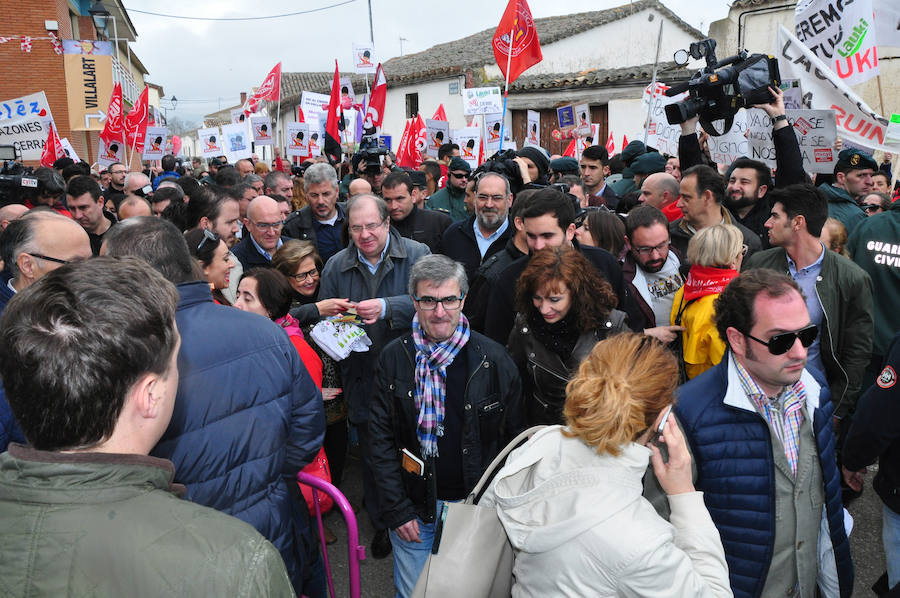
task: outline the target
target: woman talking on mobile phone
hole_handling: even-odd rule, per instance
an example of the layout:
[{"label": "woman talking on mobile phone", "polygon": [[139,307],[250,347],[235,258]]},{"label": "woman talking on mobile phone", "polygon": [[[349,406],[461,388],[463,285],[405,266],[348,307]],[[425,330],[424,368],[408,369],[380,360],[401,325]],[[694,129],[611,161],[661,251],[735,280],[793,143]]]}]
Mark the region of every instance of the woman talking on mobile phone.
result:
[{"label": "woman talking on mobile phone", "polygon": [[[598,343],[568,385],[564,415],[567,426],[548,426],[511,454],[479,505],[494,505],[515,552],[513,597],[538,596],[628,596],[715,597],[732,596],[723,548],[717,531],[704,504],[702,493],[695,491],[692,481],[691,457],[671,410],[678,378],[677,361],[664,346],[653,338],[626,332]],[[667,497],[671,512],[670,523],[661,518],[642,494],[642,480],[649,461]],[[667,448],[668,460],[659,452],[661,444]]]}]

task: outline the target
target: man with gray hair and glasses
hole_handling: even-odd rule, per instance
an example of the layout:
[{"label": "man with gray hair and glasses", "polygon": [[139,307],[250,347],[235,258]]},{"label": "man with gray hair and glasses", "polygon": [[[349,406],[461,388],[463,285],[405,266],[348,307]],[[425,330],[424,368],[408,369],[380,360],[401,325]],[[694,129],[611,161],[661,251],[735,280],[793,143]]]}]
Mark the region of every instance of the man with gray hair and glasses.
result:
[{"label": "man with gray hair and glasses", "polygon": [[513,436],[524,428],[521,401],[521,381],[516,367],[504,347],[471,329],[462,309],[468,287],[464,267],[446,256],[434,255],[420,258],[412,268],[408,287],[415,309],[411,332],[390,343],[381,354],[375,391],[369,415],[369,435],[371,459],[377,485],[382,518],[389,529],[394,558],[394,581],[398,596],[410,596],[432,547],[436,519],[440,517],[443,502],[464,500],[491,461]]},{"label": "man with gray hair and glasses", "polygon": [[339,193],[339,182],[334,168],[326,163],[319,163],[308,167],[303,176],[307,205],[292,214],[286,223],[284,231],[285,236],[296,239],[312,241],[315,245],[324,263],[345,247],[341,237],[341,230],[344,224],[346,205],[338,201]]}]

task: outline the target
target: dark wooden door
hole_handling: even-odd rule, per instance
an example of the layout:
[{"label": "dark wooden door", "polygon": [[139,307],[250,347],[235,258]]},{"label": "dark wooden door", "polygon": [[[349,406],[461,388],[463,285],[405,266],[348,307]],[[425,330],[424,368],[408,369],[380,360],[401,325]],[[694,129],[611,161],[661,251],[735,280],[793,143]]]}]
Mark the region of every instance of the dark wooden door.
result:
[{"label": "dark wooden door", "polygon": [[[545,109],[539,111],[541,120],[540,133],[541,146],[547,150],[551,155],[562,154],[572,139],[563,139],[558,141],[553,138],[552,132],[559,128],[556,111],[555,109]],[[608,105],[590,105],[591,122],[600,124],[600,139],[593,140],[593,144],[605,145],[609,130],[608,121]],[[518,147],[522,147],[526,136],[527,116],[527,110],[512,110],[512,136]]]}]

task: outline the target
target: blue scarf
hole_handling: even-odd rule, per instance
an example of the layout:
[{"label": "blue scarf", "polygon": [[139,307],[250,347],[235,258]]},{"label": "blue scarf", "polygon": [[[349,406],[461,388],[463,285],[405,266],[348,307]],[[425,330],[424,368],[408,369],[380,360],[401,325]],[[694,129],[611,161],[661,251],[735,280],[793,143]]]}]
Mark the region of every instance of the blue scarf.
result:
[{"label": "blue scarf", "polygon": [[417,428],[417,436],[419,440],[423,457],[438,457],[437,438],[444,436],[443,422],[445,413],[446,379],[446,369],[453,361],[458,353],[470,338],[469,323],[465,315],[460,314],[460,321],[453,335],[448,339],[439,343],[432,342],[425,337],[416,313],[412,322],[412,333],[416,351],[415,360],[415,404],[418,411]]}]

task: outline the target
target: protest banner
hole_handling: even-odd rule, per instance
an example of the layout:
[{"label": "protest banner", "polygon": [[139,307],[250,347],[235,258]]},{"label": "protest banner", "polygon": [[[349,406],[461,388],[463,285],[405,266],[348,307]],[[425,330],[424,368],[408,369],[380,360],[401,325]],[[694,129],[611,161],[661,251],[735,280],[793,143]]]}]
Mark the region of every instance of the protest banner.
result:
[{"label": "protest banner", "polygon": [[900,144],[900,114],[892,113],[890,119],[890,121],[886,130],[886,135],[885,140],[889,143]]},{"label": "protest banner", "polygon": [[668,123],[665,113],[665,106],[681,101],[687,97],[687,92],[673,97],[664,96],[669,86],[658,81],[652,93],[649,84],[644,90],[642,97],[642,106],[645,112],[649,110],[650,116],[647,132],[646,145],[657,149],[662,154],[678,156],[678,141],[681,134],[680,124],[672,125]]},{"label": "protest banner", "polygon": [[166,141],[168,136],[168,131],[166,127],[148,127],[146,132],[144,150],[142,155],[143,159],[150,160],[160,160],[165,154]]},{"label": "protest banner", "polygon": [[47,126],[52,120],[39,117],[29,117],[11,120],[6,119],[0,120],[0,145],[12,145],[23,160],[40,160],[48,134]]},{"label": "protest banner", "polygon": [[468,127],[456,130],[453,142],[458,144],[460,148],[460,157],[468,163],[474,169],[478,167],[478,157],[481,135],[480,127]]},{"label": "protest banner", "polygon": [[[742,156],[750,155],[750,148],[749,141],[745,135],[747,128],[747,110],[739,110],[734,117],[734,122],[728,132],[720,136],[708,136],[708,144],[711,160],[716,163],[729,165]],[[713,121],[712,123],[716,130],[721,130],[723,126],[722,121]]]},{"label": "protest banner", "polygon": [[783,100],[786,109],[804,109],[802,94],[799,81],[795,79],[790,80],[782,80],[780,87],[783,92]]},{"label": "protest banner", "polygon": [[576,133],[581,136],[584,137],[590,136],[591,132],[590,110],[588,104],[578,104],[574,106],[576,118]]},{"label": "protest banner", "polygon": [[540,146],[541,129],[540,116],[539,111],[527,110],[527,132],[523,146],[533,145],[534,146]]},{"label": "protest banner", "polygon": [[463,109],[464,115],[489,114],[502,113],[502,98],[499,87],[485,87],[483,88],[469,88],[463,89]]},{"label": "protest banner", "polygon": [[354,71],[358,74],[374,73],[376,70],[376,61],[374,57],[375,52],[373,44],[367,42],[365,43],[353,43],[353,50]]},{"label": "protest banner", "polygon": [[2,101],[0,101],[0,122],[7,120],[36,119],[53,119],[47,99],[43,90],[35,93],[20,97]]},{"label": "protest banner", "polygon": [[209,158],[224,155],[223,147],[220,133],[218,127],[212,127],[198,130],[198,138],[202,151],[204,157]]},{"label": "protest banner", "polygon": [[573,131],[576,128],[574,108],[572,105],[568,105],[557,108],[557,115],[559,127],[559,131],[563,134],[563,137],[567,137],[569,132]]},{"label": "protest banner", "polygon": [[[836,136],[836,125],[834,114],[827,110],[799,110],[786,110],[789,123],[797,139],[803,159],[803,167],[806,172],[825,173],[829,174],[833,172],[838,153],[834,148]],[[772,168],[776,165],[776,156],[773,138],[773,125],[769,116],[762,109],[751,109],[746,111],[746,122],[750,147],[749,157],[763,162]]]},{"label": "protest banner", "polygon": [[[328,112],[328,106],[330,102],[330,96],[326,94],[302,91],[300,108],[301,108],[306,122],[310,123],[310,133],[318,132],[320,138],[324,133],[324,128]],[[312,125],[315,120],[315,126]],[[320,122],[322,123],[320,131]]]},{"label": "protest banner", "polygon": [[226,125],[222,126],[222,134],[224,146],[226,151],[225,154],[228,158],[231,164],[240,159],[250,158],[251,151],[246,123],[239,123]]},{"label": "protest banner", "polygon": [[502,114],[497,113],[495,114],[488,114],[484,116],[485,153],[489,157],[495,153],[500,149],[500,137],[502,125]]},{"label": "protest banner", "polygon": [[103,139],[99,139],[98,148],[98,163],[101,167],[106,168],[117,162],[124,162],[125,158],[125,147],[122,141],[114,141],[108,145]]},{"label": "protest banner", "polygon": [[100,106],[106,106],[113,90],[112,53],[113,47],[112,42],[88,40],[63,40],[63,59],[70,126],[70,130],[102,130],[106,114]]},{"label": "protest banner", "polygon": [[251,116],[250,121],[254,144],[262,146],[273,145],[273,138],[271,133],[272,129],[270,117],[266,116]]},{"label": "protest banner", "polygon": [[800,0],[795,9],[795,29],[797,38],[819,58],[848,85],[856,85],[878,75],[879,69],[873,15],[872,0],[856,0],[849,2],[842,0]]},{"label": "protest banner", "polygon": [[886,142],[885,133],[888,123],[887,119],[876,113],[812,52],[789,31],[780,25],[776,37],[777,55],[780,73],[784,79],[799,79],[804,98],[808,100],[810,109],[827,109],[835,112],[837,131],[837,135],[866,148],[892,152],[900,152],[900,145]]},{"label": "protest banner", "polygon": [[440,146],[449,142],[450,137],[449,132],[449,122],[432,119],[426,119],[426,134],[427,144],[425,150],[426,155],[437,158]]},{"label": "protest banner", "polygon": [[66,157],[68,157],[75,161],[76,163],[81,161],[70,141],[66,136],[60,140],[61,146]]},{"label": "protest banner", "polygon": [[878,46],[883,47],[900,47],[900,4],[891,0],[882,0],[874,3],[875,15],[875,22],[876,38]]},{"label": "protest banner", "polygon": [[309,125],[306,123],[290,122],[286,124],[287,138],[287,156],[296,157],[304,158],[309,157]]},{"label": "protest banner", "polygon": [[309,141],[308,145],[309,151],[309,156],[314,157],[321,156],[322,152],[324,124],[321,124],[318,118],[312,119],[307,123],[309,127]]},{"label": "protest banner", "polygon": [[235,109],[231,109],[230,112],[231,124],[237,124],[245,122],[246,116],[243,108],[237,108]]}]

